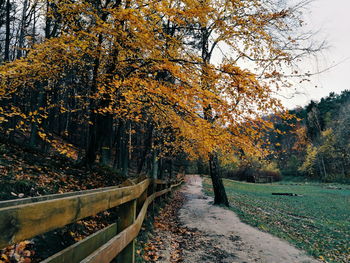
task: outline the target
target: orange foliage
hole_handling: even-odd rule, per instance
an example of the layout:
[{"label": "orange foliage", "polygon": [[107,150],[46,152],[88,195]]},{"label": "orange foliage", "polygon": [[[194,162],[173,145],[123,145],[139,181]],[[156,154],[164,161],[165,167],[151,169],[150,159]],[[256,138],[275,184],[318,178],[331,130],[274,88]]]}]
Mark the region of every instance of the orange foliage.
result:
[{"label": "orange foliage", "polygon": [[[0,66],[0,99],[5,102],[16,96],[24,96],[32,91],[44,92],[48,101],[47,106],[30,111],[2,103],[0,109],[0,123],[16,119],[18,129],[28,131],[33,123],[40,125],[47,116],[47,109],[57,107],[61,113],[82,111],[87,117],[92,113],[112,115],[116,118],[128,119],[136,122],[152,120],[156,125],[156,130],[163,131],[170,128],[172,132],[164,132],[161,145],[164,151],[185,151],[191,156],[207,156],[208,152],[215,150],[226,152],[239,149],[257,154],[261,145],[262,131],[272,126],[260,116],[283,111],[280,102],[273,97],[273,89],[258,76],[247,70],[240,68],[237,62],[240,58],[255,61],[253,65],[265,68],[265,76],[267,80],[281,78],[277,70],[282,64],[290,61],[292,55],[278,47],[279,43],[272,30],[289,31],[288,19],[294,18],[288,9],[279,9],[262,0],[215,1],[211,0],[200,1],[190,0],[176,1],[172,0],[158,1],[139,0],[135,1],[121,1],[118,5],[111,1],[100,10],[90,1],[50,0],[57,5],[57,11],[62,20],[62,32],[58,37],[46,40],[32,48],[27,57]],[[203,32],[204,28],[214,33],[213,49],[218,42],[224,42],[233,52],[231,56],[237,58],[226,58],[221,65],[215,65],[203,60],[203,56],[195,48],[191,48],[186,44],[190,39],[187,32]],[[70,109],[62,105],[49,105],[50,97],[56,92],[63,92],[74,88],[72,84],[61,82],[71,72],[85,80],[86,89],[75,95],[76,108]],[[63,154],[73,154],[68,148],[60,147],[44,129],[39,129],[39,134],[42,139],[51,142]],[[204,116],[204,111],[209,105],[214,119],[209,121]],[[95,81],[88,77],[87,68],[94,68]],[[89,116],[81,121],[86,125],[90,123]],[[296,40],[289,37],[288,41],[293,44]]]}]

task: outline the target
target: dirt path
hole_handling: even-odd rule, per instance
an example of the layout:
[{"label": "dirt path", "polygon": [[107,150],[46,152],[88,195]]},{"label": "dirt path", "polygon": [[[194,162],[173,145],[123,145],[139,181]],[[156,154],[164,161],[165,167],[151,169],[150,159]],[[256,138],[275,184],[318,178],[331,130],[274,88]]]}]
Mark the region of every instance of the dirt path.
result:
[{"label": "dirt path", "polygon": [[146,247],[146,259],[151,262],[166,263],[176,263],[180,262],[189,263],[318,263],[321,262],[308,256],[285,241],[257,229],[241,222],[235,213],[227,209],[212,205],[212,198],[205,196],[202,192],[202,179],[197,175],[188,175],[186,178],[186,185],[176,192],[171,201],[164,208],[156,219],[153,235]]},{"label": "dirt path", "polygon": [[211,205],[212,198],[204,196],[202,192],[202,179],[197,175],[189,175],[186,179],[187,184],[182,189],[187,201],[179,212],[179,219],[184,226],[190,229],[198,230],[200,233],[199,241],[196,242],[196,247],[183,247],[183,258],[186,263],[202,262],[229,263],[233,262],[246,263],[254,262],[269,263],[313,263],[318,261],[305,255],[305,253],[297,249],[285,241],[257,229],[241,222],[235,213],[227,209]]}]

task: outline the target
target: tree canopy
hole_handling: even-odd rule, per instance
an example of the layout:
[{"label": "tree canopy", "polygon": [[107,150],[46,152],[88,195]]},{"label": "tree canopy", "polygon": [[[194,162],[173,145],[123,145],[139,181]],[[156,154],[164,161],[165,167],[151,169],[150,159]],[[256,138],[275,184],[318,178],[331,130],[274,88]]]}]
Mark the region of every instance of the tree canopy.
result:
[{"label": "tree canopy", "polygon": [[[285,1],[247,0],[166,0],[162,1],[142,0],[102,0],[98,1],[81,0],[24,1],[22,11],[24,20],[29,18],[26,12],[30,6],[40,7],[41,12],[31,11],[44,28],[43,32],[35,33],[35,22],[31,39],[21,37],[20,54],[15,56],[6,51],[4,62],[0,67],[0,110],[1,132],[12,138],[20,137],[34,147],[44,142],[65,155],[72,156],[73,146],[83,149],[84,161],[88,166],[100,161],[108,166],[112,163],[125,172],[132,155],[142,157],[138,164],[141,168],[148,162],[155,166],[158,160],[182,152],[193,158],[209,158],[213,152],[229,153],[236,152],[263,154],[263,131],[272,127],[270,121],[262,117],[268,114],[283,114],[284,110],[280,102],[274,95],[283,84],[283,70],[305,53],[314,51],[312,46],[305,46],[306,35],[295,34],[302,25],[301,11],[306,1],[290,7]],[[212,62],[214,50],[220,50],[223,58],[220,64]],[[23,21],[18,26],[25,36],[31,21]]]}]

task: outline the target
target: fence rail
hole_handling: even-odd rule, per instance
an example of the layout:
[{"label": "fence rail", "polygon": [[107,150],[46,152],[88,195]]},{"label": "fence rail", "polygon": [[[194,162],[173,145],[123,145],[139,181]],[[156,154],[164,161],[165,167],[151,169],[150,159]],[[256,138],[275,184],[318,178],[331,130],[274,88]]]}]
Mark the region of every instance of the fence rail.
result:
[{"label": "fence rail", "polygon": [[116,222],[46,259],[41,263],[76,262],[94,262],[99,263],[110,262],[117,257],[117,262],[133,263],[135,254],[134,241],[140,230],[149,205],[157,198],[171,192],[173,188],[181,185],[182,181],[175,184],[160,180],[145,179],[133,181],[129,180],[120,186],[116,186],[97,189],[29,198],[19,200],[5,201],[0,202],[0,249],[10,245],[56,229],[114,207],[118,208],[118,216]]}]

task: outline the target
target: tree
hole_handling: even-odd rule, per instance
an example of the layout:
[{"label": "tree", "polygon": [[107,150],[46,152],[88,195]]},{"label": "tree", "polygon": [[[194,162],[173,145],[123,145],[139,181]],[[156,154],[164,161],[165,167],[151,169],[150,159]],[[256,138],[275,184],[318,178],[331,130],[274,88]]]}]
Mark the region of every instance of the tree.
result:
[{"label": "tree", "polygon": [[10,59],[10,33],[11,35],[10,29],[10,25],[11,19],[10,21],[11,5],[10,0],[6,0],[6,5],[4,0],[2,5],[5,6],[5,35],[4,54],[4,61],[9,61]]},{"label": "tree", "polygon": [[[244,138],[243,134],[249,130],[248,134],[252,136],[251,141],[255,141],[259,136],[258,131],[269,127],[268,123],[259,117],[264,112],[281,110],[279,103],[271,97],[273,91],[262,79],[273,79],[271,83],[280,82],[282,75],[279,71],[282,63],[292,64],[295,57],[294,50],[298,49],[301,45],[299,37],[292,38],[290,34],[294,29],[293,27],[299,19],[296,15],[298,9],[306,3],[300,2],[297,6],[291,7],[268,1],[243,1],[201,1],[193,3],[202,13],[192,21],[189,29],[192,33],[198,49],[201,61],[201,70],[200,77],[203,91],[209,91],[218,100],[214,104],[222,103],[220,109],[207,100],[203,105],[203,118],[218,130],[214,122],[222,123],[218,125],[228,125],[231,135],[239,135]],[[220,169],[217,154],[217,150],[209,151],[209,164],[215,195],[215,203],[228,205],[226,194],[220,176]],[[240,69],[238,61],[242,59],[246,59],[259,68],[259,75]],[[221,66],[217,67],[211,64],[213,53],[217,48],[225,58]],[[248,149],[231,138],[232,148],[241,151],[252,151],[253,145],[258,146],[254,143],[248,143]],[[230,49],[231,53],[225,52],[219,46],[222,41],[226,44],[225,49]],[[247,125],[249,129],[245,129],[239,125],[236,127],[238,119]],[[252,119],[247,115],[253,115],[258,112]],[[311,46],[304,50],[312,51]],[[228,85],[223,84],[223,80],[227,81]],[[228,117],[224,112],[230,112]],[[225,116],[223,121],[221,113]],[[256,108],[255,113],[251,108]],[[221,97],[225,97],[224,102]]]},{"label": "tree", "polygon": [[284,174],[295,175],[295,174],[313,177],[314,178],[329,181],[347,181],[349,176],[347,171],[349,167],[348,146],[348,133],[349,121],[347,117],[349,109],[349,91],[344,90],[341,94],[332,93],[318,101],[311,101],[307,106],[289,111],[297,117],[284,122],[274,117],[273,122],[280,132],[276,132],[272,130],[268,133],[269,140],[273,143],[270,147],[274,149],[278,160],[280,168]]},{"label": "tree", "polygon": [[[296,9],[287,9],[272,2],[259,0],[221,1],[119,1],[115,0],[99,1],[53,1],[47,1],[45,41],[29,46],[24,57],[0,67],[0,117],[3,123],[11,121],[24,138],[30,130],[33,145],[39,145],[38,138],[66,155],[74,143],[85,150],[85,164],[91,166],[98,162],[111,166],[111,148],[115,148],[114,164],[126,175],[133,154],[143,155],[138,171],[147,163],[157,176],[163,160],[173,153],[185,152],[189,158],[202,157],[209,161],[214,188],[216,203],[229,205],[220,177],[218,156],[240,152],[260,155],[264,154],[263,132],[272,127],[270,121],[261,117],[272,112],[279,113],[283,109],[277,99],[273,97],[274,89],[268,85],[281,79],[278,70],[283,62],[291,63],[293,56],[290,46],[298,41],[285,33],[290,31],[289,22],[296,17]],[[227,52],[221,65],[211,63],[213,52],[220,48],[219,43],[225,43],[233,52],[231,58]],[[256,66],[263,67],[263,75],[243,68],[238,61],[244,59],[249,60]],[[134,126],[145,138],[143,143],[133,143]],[[134,145],[147,147],[137,153]],[[10,131],[9,125],[4,125],[5,131]],[[278,31],[283,35],[277,38]],[[148,132],[140,132],[145,128]]]}]

